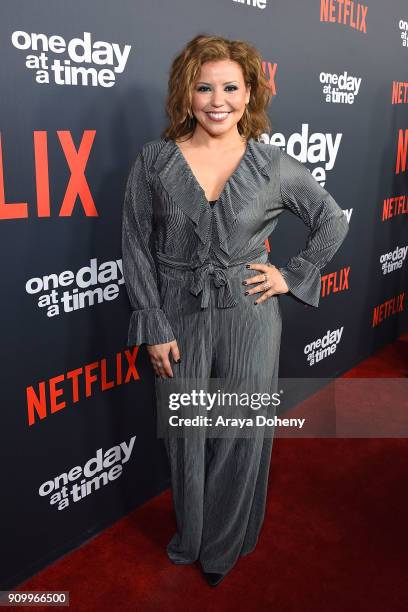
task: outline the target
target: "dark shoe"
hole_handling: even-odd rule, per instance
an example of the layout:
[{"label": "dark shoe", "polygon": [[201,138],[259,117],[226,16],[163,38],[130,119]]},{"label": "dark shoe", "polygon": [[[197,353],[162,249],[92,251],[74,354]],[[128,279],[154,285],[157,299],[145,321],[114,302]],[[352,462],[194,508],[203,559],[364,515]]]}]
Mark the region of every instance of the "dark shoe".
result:
[{"label": "dark shoe", "polygon": [[209,585],[214,587],[216,586],[222,581],[225,576],[225,574],[217,573],[213,573],[203,572],[206,579]]}]

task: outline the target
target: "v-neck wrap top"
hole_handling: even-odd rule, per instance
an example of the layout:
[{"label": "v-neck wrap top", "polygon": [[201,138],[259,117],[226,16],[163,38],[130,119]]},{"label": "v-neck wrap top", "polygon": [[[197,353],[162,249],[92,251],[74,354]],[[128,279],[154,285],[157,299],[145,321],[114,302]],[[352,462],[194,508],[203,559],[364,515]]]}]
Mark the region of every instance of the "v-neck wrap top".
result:
[{"label": "v-neck wrap top", "polygon": [[289,292],[306,304],[318,307],[321,290],[321,270],[332,258],[346,237],[349,227],[344,213],[332,196],[317,182],[306,166],[275,145],[269,145],[250,138],[241,161],[226,183],[215,205],[211,205],[175,140],[159,138],[148,142],[142,146],[131,168],[126,185],[122,217],[122,252],[124,280],[132,308],[128,331],[128,346],[171,342],[175,337],[169,321],[162,307],[159,278],[161,264],[193,272],[189,292],[200,300],[201,308],[208,308],[211,279],[218,290],[217,307],[228,308],[238,305],[229,286],[228,269],[249,261],[258,255],[267,260],[265,241],[275,229],[280,213],[289,210],[301,219],[310,230],[306,245],[291,257],[284,266],[278,267],[289,288]]}]

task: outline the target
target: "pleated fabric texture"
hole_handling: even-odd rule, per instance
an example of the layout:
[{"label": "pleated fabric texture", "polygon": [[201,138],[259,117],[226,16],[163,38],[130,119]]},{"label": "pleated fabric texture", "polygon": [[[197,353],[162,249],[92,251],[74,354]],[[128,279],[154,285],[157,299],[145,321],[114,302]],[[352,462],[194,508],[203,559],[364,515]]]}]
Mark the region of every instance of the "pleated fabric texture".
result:
[{"label": "pleated fabric texture", "polygon": [[[194,379],[204,382],[214,377],[225,382],[226,388],[246,378],[261,392],[273,393],[277,390],[281,327],[280,295],[276,295],[255,306],[256,295],[245,296],[242,281],[259,272],[246,269],[245,263],[267,263],[268,257],[264,243],[276,227],[279,215],[286,209],[301,218],[310,231],[305,247],[298,250],[280,270],[292,294],[305,303],[318,307],[321,289],[321,271],[340,247],[348,231],[348,222],[336,201],[313,177],[306,167],[278,147],[249,139],[244,155],[214,205],[210,204],[177,144],[172,140],[159,139],[145,143],[134,161],[127,181],[123,210],[122,241],[123,271],[132,310],[128,332],[127,345],[158,344],[177,340],[182,362],[172,365],[175,380]],[[257,544],[264,516],[273,436],[260,428],[252,438],[208,438],[203,428],[183,438],[165,437],[165,443],[170,463],[173,499],[178,529],[167,546],[168,557],[175,563],[192,563],[199,559],[205,571],[227,573],[242,555],[250,553]],[[164,381],[156,379],[156,392]]]},{"label": "pleated fabric texture", "polygon": [[[177,530],[167,547],[168,556],[174,563],[185,564],[199,560],[204,571],[225,574],[232,569],[239,557],[253,551],[257,543],[265,512],[268,477],[273,440],[273,430],[262,427],[255,428],[252,437],[241,438],[238,431],[229,438],[208,438],[206,428],[200,427],[186,432],[185,437],[179,438],[170,435],[165,438],[171,469],[172,492],[177,524]],[[254,274],[243,265],[230,267],[228,274],[232,292],[239,304],[235,307],[218,308],[217,286],[211,284],[209,306],[203,310],[188,290],[189,276],[185,285],[182,277],[186,273],[174,267],[166,268],[165,274],[171,274],[172,282],[166,292],[163,308],[174,331],[182,358],[180,362],[172,364],[174,381],[185,380],[189,383],[182,387],[182,392],[189,392],[191,388],[207,390],[206,381],[212,377],[217,381],[216,389],[229,392],[239,389],[241,381],[250,381],[250,388],[259,394],[276,392],[282,320],[278,296],[254,306],[254,296],[245,296],[242,280]],[[247,258],[248,262],[267,262],[267,252],[257,258]],[[156,389],[164,382],[157,378]]]},{"label": "pleated fabric texture", "polygon": [[[177,144],[173,140],[158,139],[146,143],[139,152],[131,168],[126,187],[123,209],[122,248],[125,282],[133,310],[128,329],[128,345],[154,344],[168,342],[174,339],[174,334],[161,308],[155,252],[159,251],[197,266],[207,261],[211,246],[217,262],[225,267],[236,254],[242,255],[263,243],[276,227],[280,213],[287,209],[302,219],[310,230],[306,246],[293,255],[285,265],[279,268],[292,294],[305,303],[318,307],[321,290],[321,270],[331,259],[342,243],[348,231],[347,219],[334,199],[314,178],[305,166],[275,145],[267,145],[249,138],[246,151],[238,167],[227,182],[216,204],[211,207]],[[218,243],[213,245],[210,236],[210,226],[212,215],[218,231]]]}]

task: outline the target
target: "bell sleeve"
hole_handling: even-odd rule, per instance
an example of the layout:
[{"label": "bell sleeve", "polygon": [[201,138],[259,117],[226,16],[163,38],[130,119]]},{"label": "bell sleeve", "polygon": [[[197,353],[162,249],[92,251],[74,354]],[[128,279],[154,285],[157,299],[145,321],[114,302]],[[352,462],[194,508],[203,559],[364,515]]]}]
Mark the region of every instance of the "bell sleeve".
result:
[{"label": "bell sleeve", "polygon": [[142,149],[137,156],[131,169],[127,181],[124,198],[122,220],[122,252],[123,274],[126,288],[133,311],[130,318],[127,342],[129,346],[148,344],[160,344],[169,342],[175,339],[172,329],[164,312],[160,307],[160,297],[157,281],[157,272],[152,250],[153,226],[152,198],[144,156]]},{"label": "bell sleeve", "polygon": [[331,195],[319,184],[304,164],[294,158],[281,149],[280,154],[280,188],[283,207],[289,210],[300,218],[310,230],[305,247],[289,259],[286,265],[278,268],[285,280],[289,288],[289,292],[306,304],[311,306],[318,307],[321,293],[321,271],[332,258],[342,244],[349,230],[349,225],[342,210]]}]

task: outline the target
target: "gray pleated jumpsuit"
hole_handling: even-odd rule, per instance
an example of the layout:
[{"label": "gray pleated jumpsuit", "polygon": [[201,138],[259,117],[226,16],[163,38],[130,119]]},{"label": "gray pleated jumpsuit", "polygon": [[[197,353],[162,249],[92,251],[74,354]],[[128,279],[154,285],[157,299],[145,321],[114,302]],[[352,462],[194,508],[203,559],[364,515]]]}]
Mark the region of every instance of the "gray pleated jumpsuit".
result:
[{"label": "gray pleated jumpsuit", "polygon": [[[292,294],[305,303],[318,307],[321,289],[321,270],[332,258],[348,233],[348,223],[341,209],[333,198],[314,178],[305,166],[275,145],[267,145],[250,138],[242,160],[227,182],[216,204],[212,208],[178,145],[173,140],[159,139],[146,143],[137,155],[128,178],[123,210],[122,248],[125,283],[133,310],[129,324],[128,345],[159,344],[177,340],[181,358],[178,364],[171,360],[174,378],[206,380],[215,377],[233,385],[243,379],[249,379],[271,393],[277,390],[281,326],[280,296],[276,295],[254,306],[254,300],[262,294],[244,295],[243,279],[261,272],[246,269],[245,263],[267,263],[268,257],[264,242],[274,230],[281,212],[287,208],[301,218],[310,230],[307,244],[279,268]],[[254,550],[263,523],[273,436],[259,432],[251,438],[207,438],[199,434],[183,438],[165,437],[165,443],[170,463],[173,500],[178,530],[167,546],[168,557],[175,563],[186,564],[199,560],[204,571],[226,574],[240,557]],[[156,378],[156,391],[163,382]]]}]

